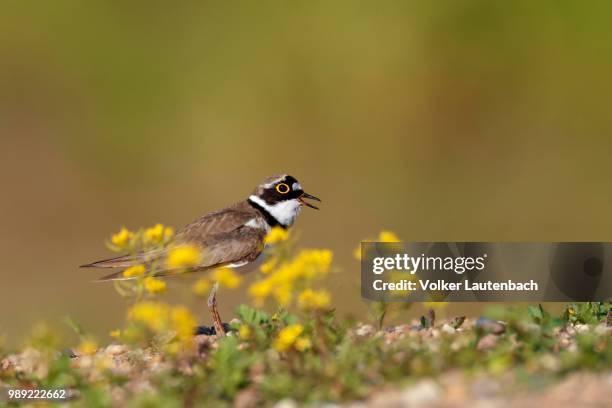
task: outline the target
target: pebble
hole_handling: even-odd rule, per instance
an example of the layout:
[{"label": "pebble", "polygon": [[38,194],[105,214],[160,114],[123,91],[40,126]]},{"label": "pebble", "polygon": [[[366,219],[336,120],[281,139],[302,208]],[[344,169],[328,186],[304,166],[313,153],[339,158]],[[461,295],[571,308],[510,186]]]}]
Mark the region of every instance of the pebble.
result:
[{"label": "pebble", "polygon": [[370,336],[375,333],[375,329],[372,325],[366,324],[364,324],[359,326],[355,332],[358,336]]},{"label": "pebble", "polygon": [[274,407],[275,408],[298,408],[298,405],[294,400],[290,399],[283,399],[275,404]]},{"label": "pebble", "polygon": [[585,333],[589,331],[589,326],[585,324],[579,324],[575,325],[575,328],[578,333]]},{"label": "pebble", "polygon": [[479,317],[476,322],[476,327],[486,332],[496,334],[500,334],[504,333],[506,328],[504,323],[500,321],[496,321],[485,317]]},{"label": "pebble", "polygon": [[498,338],[496,335],[492,334],[487,334],[479,340],[479,341],[476,348],[480,351],[487,350],[493,348],[497,344]]},{"label": "pebble", "polygon": [[470,389],[471,393],[475,398],[479,399],[484,398],[486,399],[495,397],[499,394],[501,390],[501,386],[499,382],[487,377],[479,377],[471,384]]},{"label": "pebble", "polygon": [[418,407],[429,404],[433,404],[437,402],[441,399],[442,395],[441,387],[432,380],[421,380],[413,386],[403,391],[401,397],[404,406],[413,407],[411,406]]},{"label": "pebble", "polygon": [[126,345],[120,344],[112,344],[108,346],[107,346],[105,350],[106,354],[112,355],[113,356],[117,355],[122,354],[128,351],[128,349]]},{"label": "pebble", "polygon": [[441,330],[443,333],[450,334],[454,334],[456,331],[457,330],[448,324],[444,324],[441,328]]}]

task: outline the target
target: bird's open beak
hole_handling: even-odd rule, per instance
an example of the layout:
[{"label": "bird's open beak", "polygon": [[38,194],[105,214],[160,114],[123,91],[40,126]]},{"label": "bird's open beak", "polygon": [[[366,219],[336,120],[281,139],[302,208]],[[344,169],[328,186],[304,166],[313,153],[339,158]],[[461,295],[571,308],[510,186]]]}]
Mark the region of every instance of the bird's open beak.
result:
[{"label": "bird's open beak", "polygon": [[309,199],[321,202],[321,200],[317,197],[304,192],[298,199],[301,204],[311,208],[316,209],[318,210],[319,208],[315,206],[304,200],[305,199]]}]

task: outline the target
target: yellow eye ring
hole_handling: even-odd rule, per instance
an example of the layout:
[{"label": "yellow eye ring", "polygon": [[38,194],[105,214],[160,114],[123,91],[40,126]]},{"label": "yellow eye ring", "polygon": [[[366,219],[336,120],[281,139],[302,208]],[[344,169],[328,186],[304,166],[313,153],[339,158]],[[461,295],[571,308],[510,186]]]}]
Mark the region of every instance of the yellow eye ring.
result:
[{"label": "yellow eye ring", "polygon": [[276,185],[276,191],[282,194],[287,194],[290,190],[290,188],[288,184],[284,183],[280,183]]}]

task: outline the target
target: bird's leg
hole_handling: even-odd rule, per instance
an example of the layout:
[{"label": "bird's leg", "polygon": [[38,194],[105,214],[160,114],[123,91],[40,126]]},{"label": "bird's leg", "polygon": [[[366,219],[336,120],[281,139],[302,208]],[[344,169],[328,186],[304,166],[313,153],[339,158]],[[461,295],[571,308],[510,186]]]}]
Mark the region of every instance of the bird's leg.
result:
[{"label": "bird's leg", "polygon": [[225,336],[225,330],[222,323],[219,313],[217,309],[216,294],[219,285],[218,282],[215,282],[212,289],[207,302],[208,307],[213,319],[213,324],[217,335],[221,337]]}]

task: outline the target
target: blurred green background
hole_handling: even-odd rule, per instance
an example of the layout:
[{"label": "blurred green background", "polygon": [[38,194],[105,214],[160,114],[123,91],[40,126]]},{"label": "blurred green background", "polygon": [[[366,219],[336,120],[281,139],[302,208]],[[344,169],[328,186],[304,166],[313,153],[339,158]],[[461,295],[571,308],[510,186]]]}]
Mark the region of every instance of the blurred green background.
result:
[{"label": "blurred green background", "polygon": [[[0,286],[0,331],[18,339],[34,321],[70,315],[100,335],[119,325],[124,316],[124,303],[109,285],[91,283],[101,273],[76,268],[78,264],[109,256],[102,240],[123,225],[133,228],[160,222],[179,227],[200,215],[243,198],[266,176],[287,172],[297,177],[307,191],[324,198],[321,212],[305,212],[297,223],[303,246],[333,248],[341,272],[331,279],[337,308],[361,316],[358,265],[351,254],[361,238],[374,237],[380,229],[391,229],[406,240],[610,240],[611,175],[612,27],[610,2],[534,1],[226,2],[190,1],[176,2],[66,1],[40,2],[4,0],[0,18]],[[245,291],[222,295],[222,311],[227,317]],[[171,298],[189,290],[188,278],[171,281]],[[204,305],[200,304],[200,319],[209,321]]]}]

